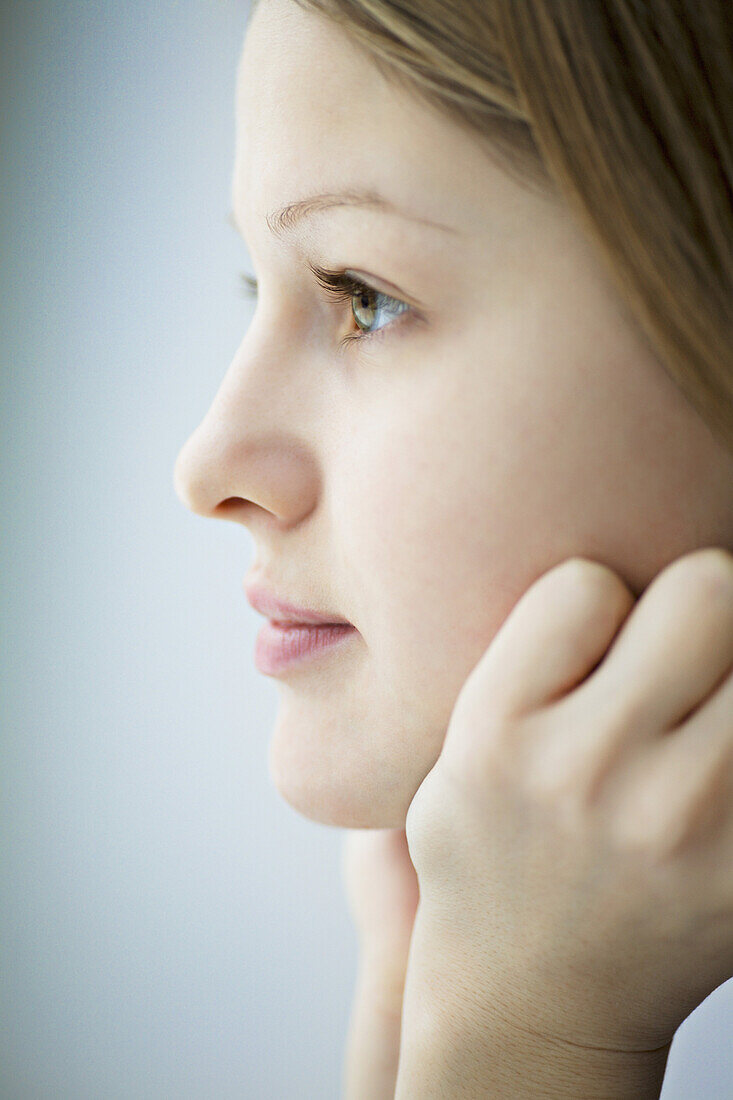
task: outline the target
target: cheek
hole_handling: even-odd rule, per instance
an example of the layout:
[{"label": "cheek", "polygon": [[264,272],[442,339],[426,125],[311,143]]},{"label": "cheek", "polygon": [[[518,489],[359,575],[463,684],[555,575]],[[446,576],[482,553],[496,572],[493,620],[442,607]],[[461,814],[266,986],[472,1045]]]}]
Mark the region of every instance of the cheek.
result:
[{"label": "cheek", "polygon": [[524,578],[517,566],[514,535],[523,523],[510,521],[487,456],[476,452],[484,444],[438,413],[405,430],[378,433],[384,443],[367,451],[362,441],[359,463],[350,467],[348,501],[340,510],[339,541],[348,548],[349,585],[355,579],[353,612],[366,645],[378,696],[390,691],[401,708],[407,701],[429,737],[442,738],[459,689],[490,641],[514,601]]}]

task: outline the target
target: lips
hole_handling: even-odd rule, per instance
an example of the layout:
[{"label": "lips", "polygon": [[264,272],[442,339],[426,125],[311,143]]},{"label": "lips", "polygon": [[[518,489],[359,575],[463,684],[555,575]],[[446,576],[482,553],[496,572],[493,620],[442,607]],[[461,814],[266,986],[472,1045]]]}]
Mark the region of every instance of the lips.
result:
[{"label": "lips", "polygon": [[245,580],[243,586],[248,601],[254,609],[279,625],[353,625],[348,620],[333,613],[314,610],[276,596],[272,590],[261,583]]},{"label": "lips", "polygon": [[261,629],[256,639],[254,656],[257,669],[266,675],[276,676],[285,674],[295,667],[317,663],[330,658],[348,645],[349,640],[357,636],[356,628],[348,624],[310,624],[286,625],[268,622]]}]

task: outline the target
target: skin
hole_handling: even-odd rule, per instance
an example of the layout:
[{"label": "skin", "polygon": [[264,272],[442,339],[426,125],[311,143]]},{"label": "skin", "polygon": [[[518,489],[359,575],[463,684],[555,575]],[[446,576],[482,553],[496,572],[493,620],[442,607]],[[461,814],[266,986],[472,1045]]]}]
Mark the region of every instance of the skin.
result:
[{"label": "skin", "polygon": [[[669,378],[637,329],[597,254],[560,198],[530,190],[504,172],[472,135],[388,81],[338,27],[288,0],[261,0],[249,23],[238,73],[233,205],[259,282],[259,304],[206,415],[181,450],[175,469],[176,492],[193,512],[242,524],[256,544],[255,570],[285,598],[350,619],[360,632],[336,653],[278,676],[280,706],[270,745],[270,774],[281,796],[309,819],[342,827],[403,828],[413,796],[437,761],[460,689],[523,593],[547,570],[573,555],[595,560],[617,573],[636,597],[669,562],[701,546],[733,547],[733,459]],[[420,321],[386,310],[371,323],[381,334],[337,348],[342,336],[358,331],[349,302],[328,301],[306,261],[356,272],[377,289],[419,309]],[[270,211],[309,195],[346,188],[374,188],[400,207],[450,226],[446,232],[361,206],[337,206],[305,222],[286,240],[275,239],[264,220]]]},{"label": "skin", "polygon": [[680,557],[657,576],[637,602],[617,574],[596,562],[572,558],[544,575],[521,599],[459,693],[440,757],[411,802],[406,822],[409,850],[420,884],[420,900],[411,939],[402,1017],[404,1028],[394,1100],[517,1096],[517,1071],[529,1096],[658,1098],[673,1035],[686,1016],[733,973],[733,555],[721,548],[707,548]]}]

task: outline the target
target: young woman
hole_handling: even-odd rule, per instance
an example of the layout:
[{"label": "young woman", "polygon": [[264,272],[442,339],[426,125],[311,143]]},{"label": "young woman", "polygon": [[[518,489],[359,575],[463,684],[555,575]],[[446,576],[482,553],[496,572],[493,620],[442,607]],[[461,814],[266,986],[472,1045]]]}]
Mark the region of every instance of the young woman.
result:
[{"label": "young woman", "polygon": [[258,556],[245,588],[253,605],[270,619],[257,641],[257,667],[280,680],[281,704],[270,747],[271,776],[283,798],[312,820],[346,828],[344,879],[362,950],[345,1066],[347,1100],[483,1097],[658,1097],[674,1030],[710,992],[733,974],[733,338],[731,10],[726,0],[451,0],[261,0],[251,13],[238,74],[233,212],[255,267],[258,306],[211,407],[177,458],[175,489],[193,512],[238,522],[252,534]]}]

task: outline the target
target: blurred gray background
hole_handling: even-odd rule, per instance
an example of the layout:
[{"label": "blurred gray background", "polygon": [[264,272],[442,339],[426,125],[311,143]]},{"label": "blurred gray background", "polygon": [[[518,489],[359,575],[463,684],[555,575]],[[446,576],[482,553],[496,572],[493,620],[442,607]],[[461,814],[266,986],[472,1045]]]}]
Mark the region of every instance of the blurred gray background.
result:
[{"label": "blurred gray background", "polygon": [[[248,10],[241,0],[0,3],[0,191],[3,533],[2,544],[2,646],[0,1098],[15,1100],[337,1100],[356,963],[356,944],[343,897],[338,862],[343,833],[299,817],[278,795],[268,777],[267,749],[278,700],[276,683],[256,672],[251,654],[260,620],[240,590],[254,550],[246,529],[190,515],[174,495],[171,473],[178,450],[208,408],[252,312],[237,290],[238,271],[250,263],[227,218],[234,135],[234,78]],[[733,1097],[733,982],[727,982],[685,1021],[674,1040],[662,1097],[667,1100]]]}]

